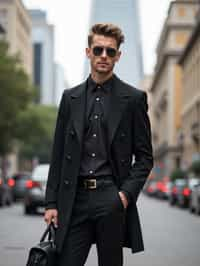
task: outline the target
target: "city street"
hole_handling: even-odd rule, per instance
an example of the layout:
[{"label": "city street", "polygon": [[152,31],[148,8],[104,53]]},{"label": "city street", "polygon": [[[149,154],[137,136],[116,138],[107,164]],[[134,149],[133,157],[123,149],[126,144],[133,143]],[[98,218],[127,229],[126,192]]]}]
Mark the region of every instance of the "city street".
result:
[{"label": "city street", "polygon": [[[161,201],[141,195],[138,201],[138,206],[142,224],[145,244],[145,252],[132,254],[129,249],[124,248],[124,266],[146,266],[167,266],[171,265],[180,266],[199,266],[200,260],[200,255],[199,251],[200,243],[200,235],[199,231],[200,225],[200,217],[190,214],[188,210],[180,209],[176,207],[170,207],[167,201]],[[29,248],[38,242],[41,235],[45,227],[42,215],[24,216],[22,205],[18,203],[8,207],[0,209],[1,226],[0,231],[0,266],[20,266],[25,265],[27,258]],[[90,251],[86,266],[97,266],[97,257],[95,245],[93,246]]]},{"label": "city street", "polygon": [[[125,196],[121,195],[122,201],[138,198],[137,204],[145,250],[133,254],[130,248],[123,248],[123,266],[200,266],[200,80],[200,1],[162,0],[119,0],[115,1],[99,0],[69,1],[27,0],[0,0],[0,197],[0,266],[26,266],[30,249],[38,244],[47,227],[44,218],[44,207],[34,214],[37,207],[46,205],[49,209],[56,203],[59,208],[59,219],[61,225],[69,226],[74,194],[78,187],[93,189],[101,187],[106,180],[116,180]],[[100,222],[94,238],[107,250],[106,259],[110,253],[117,258],[118,249],[111,253],[109,239],[112,245],[121,228],[116,223],[115,209],[123,206],[114,206],[113,201],[108,202],[106,193],[91,197],[97,219],[104,213],[110,213],[113,219],[106,219]],[[127,215],[128,237],[124,239],[133,244],[135,250],[142,250],[140,229],[135,208]],[[76,247],[72,258],[66,253],[72,265],[81,255],[78,249],[91,240],[90,236],[78,238],[75,230],[76,239],[70,238]],[[74,225],[83,221],[85,206],[81,192],[74,213]],[[98,266],[98,255],[95,243],[90,249],[85,266]],[[62,226],[57,234],[59,243],[64,244],[65,231]],[[72,252],[72,246],[67,243],[65,249]],[[41,257],[34,256],[34,262],[41,261]],[[56,212],[51,212],[49,218],[56,217]],[[25,210],[23,201],[16,201],[24,197],[26,205]],[[109,226],[107,231],[104,224],[109,220]],[[110,266],[119,266],[112,262],[107,261]]]}]

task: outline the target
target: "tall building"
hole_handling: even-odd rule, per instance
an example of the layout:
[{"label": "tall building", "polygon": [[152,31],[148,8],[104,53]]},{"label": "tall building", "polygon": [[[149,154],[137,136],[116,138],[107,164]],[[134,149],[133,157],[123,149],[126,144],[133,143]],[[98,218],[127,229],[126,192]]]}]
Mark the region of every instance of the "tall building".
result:
[{"label": "tall building", "polygon": [[31,78],[32,76],[32,54],[31,31],[31,20],[28,12],[23,4],[22,0],[0,0],[0,23],[5,31],[4,38],[9,44],[9,53],[14,54],[19,53],[21,58],[24,69]]},{"label": "tall building", "polygon": [[38,87],[39,91],[39,103],[49,105],[54,104],[55,101],[54,96],[54,29],[53,25],[48,25],[46,17],[46,12],[39,10],[29,10],[30,15],[32,20],[32,32],[33,54],[33,68],[34,84]]},{"label": "tall building", "polygon": [[[121,47],[122,55],[120,61],[116,64],[115,69],[115,73],[120,76],[120,78],[129,83],[137,87],[143,78],[143,70],[142,53],[140,33],[139,13],[138,0],[100,0],[93,0],[92,3],[91,16],[89,26],[90,26],[96,23],[112,23],[118,25],[122,30],[125,36],[125,43]],[[89,64],[86,60],[84,75],[87,77],[89,70]]]},{"label": "tall building", "polygon": [[200,8],[199,10],[197,20],[197,24],[186,47],[179,60],[179,62],[182,67],[182,104],[181,114],[182,122],[181,131],[183,140],[182,142],[183,148],[182,165],[185,165],[186,167],[190,166],[193,160],[200,159],[200,90],[199,86],[200,82]]},{"label": "tall building", "polygon": [[198,1],[192,0],[177,0],[171,2],[169,8],[167,17],[163,26],[157,48],[157,61],[154,71],[154,75],[151,87],[154,121],[154,127],[152,131],[154,151],[155,167],[157,172],[160,177],[169,175],[174,168],[181,167],[182,145],[182,135],[180,131],[182,122],[181,118],[182,100],[182,71],[177,61],[187,44],[193,30],[196,24],[195,18],[199,5]]}]

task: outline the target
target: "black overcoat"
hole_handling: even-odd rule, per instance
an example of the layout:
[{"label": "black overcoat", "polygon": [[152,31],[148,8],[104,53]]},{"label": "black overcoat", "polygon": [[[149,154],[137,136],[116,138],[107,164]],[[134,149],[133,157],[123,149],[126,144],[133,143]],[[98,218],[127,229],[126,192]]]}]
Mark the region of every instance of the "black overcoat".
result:
[{"label": "black overcoat", "polygon": [[[144,250],[143,240],[136,202],[139,194],[153,166],[150,121],[147,113],[148,107],[146,93],[127,84],[114,75],[114,83],[108,109],[106,113],[108,124],[109,158],[113,171],[116,184],[119,189],[127,191],[131,193],[133,200],[126,210],[126,233],[124,246],[131,248],[133,254]],[[45,199],[46,209],[54,208],[58,209],[58,227],[56,233],[56,241],[58,252],[61,251],[64,239],[67,233],[76,192],[77,182],[77,177],[79,174],[83,137],[85,109],[86,81],[81,84],[69,90],[64,90],[59,107],[55,131],[49,171]]]}]

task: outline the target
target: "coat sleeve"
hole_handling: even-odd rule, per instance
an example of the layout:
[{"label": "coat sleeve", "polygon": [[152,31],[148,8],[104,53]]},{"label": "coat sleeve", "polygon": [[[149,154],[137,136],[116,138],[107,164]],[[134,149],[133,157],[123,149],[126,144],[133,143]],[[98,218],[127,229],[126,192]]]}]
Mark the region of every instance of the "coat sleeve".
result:
[{"label": "coat sleeve", "polygon": [[138,97],[134,104],[133,111],[133,119],[132,123],[133,129],[133,150],[135,157],[135,161],[131,167],[128,178],[124,182],[121,186],[121,190],[127,191],[133,200],[136,202],[140,192],[142,189],[151,170],[153,166],[153,155],[151,137],[151,130],[150,121],[147,112],[148,111],[147,96],[146,92],[142,92]]},{"label": "coat sleeve", "polygon": [[46,209],[58,208],[57,207],[57,194],[59,186],[60,180],[61,175],[62,163],[64,148],[64,135],[66,124],[67,114],[64,91],[59,105],[55,128],[53,141],[49,171],[48,175],[46,191],[45,196],[45,205]]}]

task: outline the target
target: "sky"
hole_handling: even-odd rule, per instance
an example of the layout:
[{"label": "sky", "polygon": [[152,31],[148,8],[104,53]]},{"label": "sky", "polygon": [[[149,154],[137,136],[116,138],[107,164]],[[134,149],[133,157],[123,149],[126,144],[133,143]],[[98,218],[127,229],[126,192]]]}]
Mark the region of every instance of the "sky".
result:
[{"label": "sky", "polygon": [[[70,87],[82,81],[83,68],[85,57],[85,49],[87,37],[87,33],[91,3],[92,0],[59,0],[55,1],[45,0],[22,0],[27,8],[35,8],[45,10],[47,13],[47,17],[48,23],[55,25],[55,61],[61,64],[64,68],[66,79]],[[170,0],[139,0],[140,14],[141,34],[144,69],[145,74],[151,74],[154,68],[156,57],[155,50],[164,21],[167,15]]]}]

